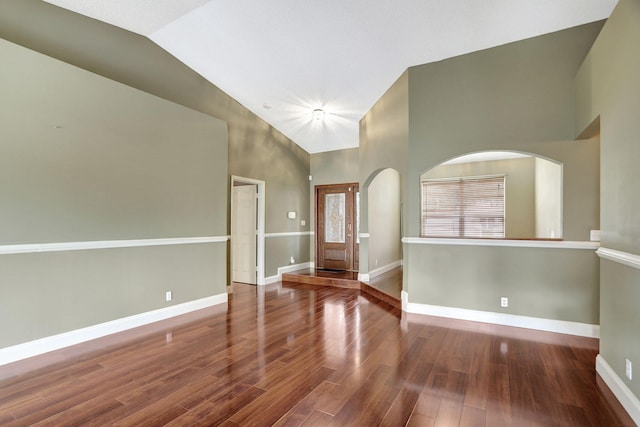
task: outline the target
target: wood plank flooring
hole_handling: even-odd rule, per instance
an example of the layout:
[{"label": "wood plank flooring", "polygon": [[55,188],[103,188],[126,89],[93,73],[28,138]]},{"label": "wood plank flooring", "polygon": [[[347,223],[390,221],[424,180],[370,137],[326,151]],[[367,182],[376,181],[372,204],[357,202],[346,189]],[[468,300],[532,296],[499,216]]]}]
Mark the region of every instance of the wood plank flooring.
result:
[{"label": "wood plank flooring", "polygon": [[380,426],[625,426],[633,423],[594,371],[598,340],[499,326],[406,314],[357,290],[298,284],[276,284],[262,287],[234,284],[229,304],[200,311],[0,368],[0,425],[7,426],[161,426]]},{"label": "wood plank flooring", "polygon": [[374,278],[369,282],[362,282],[358,281],[358,272],[346,271],[337,271],[313,269],[305,269],[282,274],[282,283],[293,283],[335,287],[340,288],[359,289],[363,292],[371,296],[396,308],[401,309],[402,274],[402,268],[398,267],[381,275]]}]

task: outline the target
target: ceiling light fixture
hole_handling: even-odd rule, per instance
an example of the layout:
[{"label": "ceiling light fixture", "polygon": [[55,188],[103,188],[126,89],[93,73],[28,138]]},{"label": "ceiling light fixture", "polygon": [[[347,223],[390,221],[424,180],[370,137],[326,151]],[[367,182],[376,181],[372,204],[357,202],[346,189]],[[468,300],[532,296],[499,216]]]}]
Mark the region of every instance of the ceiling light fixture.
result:
[{"label": "ceiling light fixture", "polygon": [[319,108],[312,110],[312,114],[313,120],[320,121],[322,121],[324,118],[325,113],[323,109]]}]

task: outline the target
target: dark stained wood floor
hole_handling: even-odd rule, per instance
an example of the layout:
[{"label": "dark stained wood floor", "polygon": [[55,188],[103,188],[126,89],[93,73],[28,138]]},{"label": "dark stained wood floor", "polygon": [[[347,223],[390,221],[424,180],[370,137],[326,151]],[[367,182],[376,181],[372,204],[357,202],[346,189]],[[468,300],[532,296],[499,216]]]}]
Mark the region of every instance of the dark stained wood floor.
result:
[{"label": "dark stained wood floor", "polygon": [[170,426],[299,426],[611,426],[634,425],[595,373],[595,358],[598,351],[598,340],[491,325],[406,314],[357,290],[303,285],[272,285],[261,287],[234,284],[229,306],[214,307],[0,368],[0,426],[76,426],[81,425]]},{"label": "dark stained wood floor", "polygon": [[401,309],[402,274],[402,268],[399,267],[373,278],[370,282],[360,282],[358,279],[358,272],[323,270],[310,268],[282,274],[282,283],[293,283],[335,287],[342,288],[359,289],[363,292],[379,300],[399,309]]}]

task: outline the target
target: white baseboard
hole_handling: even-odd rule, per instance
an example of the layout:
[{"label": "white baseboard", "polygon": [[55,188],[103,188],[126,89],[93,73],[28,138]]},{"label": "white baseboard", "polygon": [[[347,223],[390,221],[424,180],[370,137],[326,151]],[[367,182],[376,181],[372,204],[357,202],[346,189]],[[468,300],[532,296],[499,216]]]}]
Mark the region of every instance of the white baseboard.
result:
[{"label": "white baseboard", "polygon": [[373,270],[369,271],[369,278],[372,279],[385,273],[399,267],[403,264],[402,260],[398,260],[391,263]]},{"label": "white baseboard", "polygon": [[305,262],[307,263],[302,263],[290,265],[282,267],[278,267],[277,271],[277,275],[271,276],[265,278],[265,284],[270,284],[278,282],[282,280],[282,274],[296,271],[306,269],[314,268],[314,262]]},{"label": "white baseboard", "polygon": [[600,332],[600,326],[591,324],[566,321],[500,313],[482,311],[414,303],[407,302],[405,312],[450,318],[517,327],[552,332],[595,338],[599,338]]},{"label": "white baseboard", "polygon": [[228,293],[224,293],[139,314],[55,335],[0,349],[0,366],[84,342],[158,321],[188,313],[197,310],[228,302]]},{"label": "white baseboard", "polygon": [[401,303],[402,311],[408,312],[408,294],[406,291],[402,290],[401,293]]},{"label": "white baseboard", "polygon": [[601,377],[633,420],[638,425],[640,425],[640,401],[627,386],[621,378],[616,373],[602,356],[598,355],[596,359],[596,371]]},{"label": "white baseboard", "polygon": [[372,279],[394,269],[398,267],[402,266],[402,260],[398,260],[391,263],[373,270],[366,273],[358,273],[358,281],[368,282]]}]

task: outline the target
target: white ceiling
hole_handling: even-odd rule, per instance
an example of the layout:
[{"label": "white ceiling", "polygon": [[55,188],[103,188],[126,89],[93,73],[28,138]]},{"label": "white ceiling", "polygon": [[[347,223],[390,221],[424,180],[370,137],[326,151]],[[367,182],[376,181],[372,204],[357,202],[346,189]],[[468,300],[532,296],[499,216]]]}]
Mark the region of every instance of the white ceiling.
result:
[{"label": "white ceiling", "polygon": [[[618,0],[335,0],[313,1],[287,0],[46,0],[51,3],[112,24],[148,37],[280,131],[310,153],[314,153],[358,146],[358,122],[400,75],[410,66],[427,63],[607,18]],[[312,120],[312,109],[324,108],[324,120]]]}]

